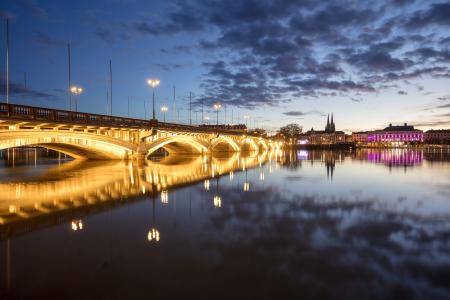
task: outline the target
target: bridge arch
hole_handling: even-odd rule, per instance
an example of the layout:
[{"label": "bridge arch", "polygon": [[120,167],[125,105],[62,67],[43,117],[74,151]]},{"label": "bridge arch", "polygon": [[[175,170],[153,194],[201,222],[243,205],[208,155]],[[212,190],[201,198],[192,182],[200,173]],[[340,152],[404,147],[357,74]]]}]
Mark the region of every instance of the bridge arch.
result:
[{"label": "bridge arch", "polygon": [[254,138],[248,137],[244,137],[240,142],[240,147],[241,151],[257,151],[259,150],[259,146],[258,145],[255,141]]},{"label": "bridge arch", "polygon": [[220,136],[212,140],[210,147],[208,148],[213,152],[236,152],[240,151],[240,147],[238,143],[235,142],[232,138],[224,136]]},{"label": "bridge arch", "polygon": [[28,146],[36,146],[51,149],[64,153],[74,158],[93,159],[125,159],[131,156],[132,153],[135,152],[137,147],[130,143],[110,137],[106,136],[89,133],[66,131],[68,132],[33,130],[25,131],[10,131],[3,133],[0,139],[0,149]]},{"label": "bridge arch", "polygon": [[206,142],[190,136],[175,135],[177,136],[172,136],[161,138],[146,146],[147,148],[147,155],[151,155],[156,151],[161,148],[163,148],[169,152],[169,154],[174,153],[189,153],[200,154],[208,152],[208,147],[206,146]]}]

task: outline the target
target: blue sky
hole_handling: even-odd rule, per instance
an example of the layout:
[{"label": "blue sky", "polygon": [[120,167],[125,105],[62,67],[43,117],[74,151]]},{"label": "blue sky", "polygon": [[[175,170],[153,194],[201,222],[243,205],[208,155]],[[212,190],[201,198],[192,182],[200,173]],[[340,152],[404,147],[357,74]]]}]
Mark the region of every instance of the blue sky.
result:
[{"label": "blue sky", "polygon": [[[79,98],[79,110],[98,113],[106,113],[106,95],[108,88],[108,60],[113,60],[113,114],[127,116],[127,96],[131,97],[131,116],[144,118],[144,100],[149,110],[151,93],[146,78],[156,77],[162,81],[156,92],[157,109],[165,104],[169,106],[168,120],[174,118],[172,92],[176,85],[176,107],[182,122],[187,122],[188,96],[191,91],[197,114],[192,113],[193,120],[200,121],[200,102],[204,103],[205,115],[216,118],[210,108],[217,99],[227,108],[227,122],[231,121],[232,110],[235,123],[239,112],[242,124],[244,115],[252,116],[252,122],[271,130],[288,123],[297,122],[306,129],[323,127],[328,113],[333,112],[338,129],[347,131],[385,127],[389,123],[412,123],[422,129],[450,127],[450,3],[442,1],[352,1],[272,0],[222,1],[218,0],[156,1],[123,0],[83,1],[5,0],[0,3],[1,29],[0,69],[2,69],[0,95],[5,96],[5,17],[10,18],[12,102],[68,109],[67,80],[67,42],[71,42],[72,58],[72,82],[83,87],[85,91]],[[224,120],[225,114],[223,109],[219,117]],[[26,71],[27,88],[23,85]]]}]

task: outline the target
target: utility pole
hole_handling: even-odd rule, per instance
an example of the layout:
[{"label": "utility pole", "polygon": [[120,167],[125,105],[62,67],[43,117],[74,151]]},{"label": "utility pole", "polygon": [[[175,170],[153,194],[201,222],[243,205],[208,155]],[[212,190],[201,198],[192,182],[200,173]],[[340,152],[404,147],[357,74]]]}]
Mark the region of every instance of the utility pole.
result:
[{"label": "utility pole", "polygon": [[203,107],[204,101],[204,97],[202,97],[201,104],[201,123],[205,122],[204,121],[204,105]]},{"label": "utility pole", "polygon": [[106,115],[110,114],[109,113],[109,91],[107,88],[106,97]]},{"label": "utility pole", "polygon": [[24,72],[24,88],[27,89],[27,74],[28,73]]},{"label": "utility pole", "polygon": [[130,96],[128,96],[128,119],[130,116]]},{"label": "utility pole", "polygon": [[9,103],[9,66],[10,54],[9,35],[9,20],[10,19],[6,18],[6,70],[6,102]]},{"label": "utility pole", "polygon": [[189,125],[192,125],[191,111],[192,105],[192,94],[190,91],[189,96]]},{"label": "utility pole", "polygon": [[176,105],[175,90],[175,84],[173,87],[173,119],[174,123],[176,119],[175,117],[176,111]]},{"label": "utility pole", "polygon": [[224,124],[226,125],[227,124],[226,119],[227,121],[227,106],[228,105],[224,104],[224,108],[225,118]]},{"label": "utility pole", "polygon": [[110,82],[110,115],[112,116],[113,109],[112,106],[113,93],[112,88],[112,64],[111,60],[109,60]]},{"label": "utility pole", "polygon": [[231,125],[235,124],[234,123],[234,120],[233,109],[231,109]]},{"label": "utility pole", "polygon": [[72,110],[72,101],[71,84],[71,54],[70,43],[67,44],[68,56],[68,84],[69,102],[69,110]]}]

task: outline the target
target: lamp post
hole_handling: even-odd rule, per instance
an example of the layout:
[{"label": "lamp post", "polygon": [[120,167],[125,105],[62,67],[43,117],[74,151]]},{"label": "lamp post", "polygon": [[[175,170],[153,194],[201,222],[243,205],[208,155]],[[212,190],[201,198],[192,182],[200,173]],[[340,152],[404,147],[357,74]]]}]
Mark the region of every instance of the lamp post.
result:
[{"label": "lamp post", "polygon": [[161,107],[161,112],[163,112],[163,117],[164,123],[166,121],[165,114],[168,110],[168,107],[164,105],[164,106]]},{"label": "lamp post", "polygon": [[73,86],[70,88],[70,92],[76,96],[74,98],[75,102],[75,112],[77,112],[77,104],[78,100],[77,96],[83,92],[83,89],[81,87]]},{"label": "lamp post", "polygon": [[218,117],[220,108],[222,107],[220,102],[215,102],[213,106],[216,111],[217,116],[216,120],[216,124],[217,126],[219,125],[218,122]]},{"label": "lamp post", "polygon": [[148,85],[152,87],[152,112],[153,110],[152,116],[154,120],[155,118],[155,88],[159,86],[160,82],[160,80],[158,79],[148,79],[147,82]]},{"label": "lamp post", "polygon": [[246,121],[245,125],[246,123],[246,127],[248,127],[248,124],[247,119],[248,121],[249,117],[248,115],[244,115],[244,119],[246,120],[245,123]]},{"label": "lamp post", "polygon": [[209,118],[209,116],[205,116],[204,119],[205,120],[207,125],[209,125],[210,116]]}]

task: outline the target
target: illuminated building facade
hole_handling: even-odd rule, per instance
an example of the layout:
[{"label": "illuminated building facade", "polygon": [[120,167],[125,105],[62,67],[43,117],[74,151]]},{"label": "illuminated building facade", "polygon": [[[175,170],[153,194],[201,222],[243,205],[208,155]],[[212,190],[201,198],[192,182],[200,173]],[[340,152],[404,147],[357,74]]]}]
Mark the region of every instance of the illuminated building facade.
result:
[{"label": "illuminated building facade", "polygon": [[368,140],[368,136],[369,132],[355,132],[353,133],[352,134],[352,142],[356,143],[357,144],[367,144]]},{"label": "illuminated building facade", "polygon": [[382,130],[373,131],[368,133],[367,140],[369,144],[379,145],[394,146],[398,146],[406,144],[423,142],[424,138],[423,131],[414,128],[414,126],[408,125],[405,122],[404,125],[394,126],[391,124],[387,127]]},{"label": "illuminated building facade", "polygon": [[425,131],[424,138],[425,142],[432,144],[450,144],[450,129],[443,129],[441,130],[430,130],[426,132]]}]

